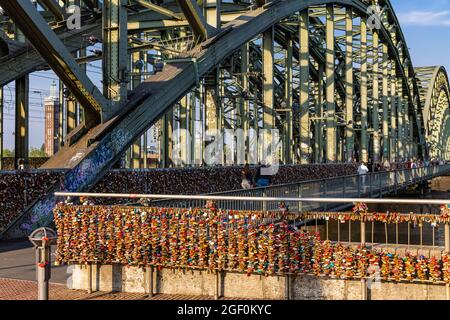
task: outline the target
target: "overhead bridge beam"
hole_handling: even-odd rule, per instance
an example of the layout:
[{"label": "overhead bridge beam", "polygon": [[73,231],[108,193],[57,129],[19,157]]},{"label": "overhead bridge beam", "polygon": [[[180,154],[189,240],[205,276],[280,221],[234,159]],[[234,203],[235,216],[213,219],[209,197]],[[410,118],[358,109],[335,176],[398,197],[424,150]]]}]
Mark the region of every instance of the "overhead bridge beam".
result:
[{"label": "overhead bridge beam", "polygon": [[39,2],[45,6],[54,16],[57,21],[61,21],[65,20],[65,13],[64,9],[60,6],[57,0],[39,0]]},{"label": "overhead bridge beam", "polygon": [[134,0],[134,2],[146,8],[154,11],[161,14],[178,20],[182,20],[182,18],[179,14],[158,5],[152,3],[146,0]]},{"label": "overhead bridge beam", "polygon": [[97,9],[98,7],[98,0],[83,0],[83,1],[88,8],[91,9]]},{"label": "overhead bridge beam", "polygon": [[77,63],[65,46],[36,9],[29,0],[19,0],[15,1],[5,0],[0,0],[0,5],[5,9],[27,38],[46,61],[75,97],[84,109],[85,113],[85,125],[88,127],[100,121],[102,116],[102,112],[106,111],[109,104],[107,100],[91,81]]},{"label": "overhead bridge beam", "polygon": [[201,40],[205,40],[211,37],[215,33],[216,29],[208,25],[204,16],[201,9],[195,0],[177,0],[177,3],[184,14],[190,25],[195,36]]}]

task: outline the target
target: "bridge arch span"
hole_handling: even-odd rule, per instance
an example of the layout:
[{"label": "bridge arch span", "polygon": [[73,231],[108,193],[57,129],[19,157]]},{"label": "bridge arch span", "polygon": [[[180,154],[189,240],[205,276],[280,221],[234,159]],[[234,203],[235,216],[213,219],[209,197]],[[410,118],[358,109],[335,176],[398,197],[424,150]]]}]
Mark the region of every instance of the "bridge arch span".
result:
[{"label": "bridge arch span", "polygon": [[[43,167],[69,169],[60,187],[69,191],[88,190],[108,170],[139,137],[189,94],[197,100],[207,114],[211,108],[221,109],[218,104],[243,107],[238,112],[241,117],[239,121],[222,110],[222,127],[231,127],[240,125],[257,129],[280,129],[284,134],[282,158],[284,163],[345,162],[354,157],[366,161],[370,159],[377,161],[428,157],[425,140],[424,103],[404,37],[389,1],[345,0],[286,0],[270,2],[256,9],[250,6],[224,25],[215,35],[180,54],[163,53],[166,63],[164,69],[134,88],[117,110],[110,114],[103,122],[79,132],[79,137],[68,144]],[[20,232],[24,221],[37,221],[36,225],[44,225],[52,220],[49,212],[57,200],[50,194],[18,220],[13,232]],[[30,12],[20,6],[27,0],[14,1],[0,0],[2,5],[18,25],[27,26],[23,19]],[[372,29],[370,6],[377,3],[386,7],[381,16],[381,25]],[[47,63],[56,70],[63,70],[56,60],[48,59]],[[258,48],[251,56],[245,48],[250,43]],[[216,118],[214,123],[205,122],[205,129],[219,125]],[[29,37],[39,52],[38,37]],[[80,95],[88,93],[80,80]],[[212,78],[222,81],[220,86],[209,82]],[[13,79],[17,76],[11,73],[6,79]],[[198,30],[191,25],[193,34]],[[46,52],[40,52],[44,60]],[[36,226],[28,224],[29,229]]]}]

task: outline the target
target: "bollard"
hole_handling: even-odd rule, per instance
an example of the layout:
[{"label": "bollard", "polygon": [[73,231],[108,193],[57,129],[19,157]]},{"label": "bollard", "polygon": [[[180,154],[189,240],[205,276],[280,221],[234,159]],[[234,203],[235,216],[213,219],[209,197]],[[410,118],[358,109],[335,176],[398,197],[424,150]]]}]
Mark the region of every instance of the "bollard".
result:
[{"label": "bollard", "polygon": [[36,261],[36,276],[38,283],[38,300],[49,300],[49,281],[51,277],[51,246],[57,237],[55,232],[51,229],[47,228],[39,228],[34,231],[29,237],[30,242],[34,245],[35,249]]},{"label": "bollard", "polygon": [[50,248],[47,244],[47,240],[42,240],[43,245],[36,248],[37,275],[38,287],[38,300],[48,300],[49,294],[49,282],[51,274],[50,273],[51,270],[50,265],[50,256],[51,252]]}]

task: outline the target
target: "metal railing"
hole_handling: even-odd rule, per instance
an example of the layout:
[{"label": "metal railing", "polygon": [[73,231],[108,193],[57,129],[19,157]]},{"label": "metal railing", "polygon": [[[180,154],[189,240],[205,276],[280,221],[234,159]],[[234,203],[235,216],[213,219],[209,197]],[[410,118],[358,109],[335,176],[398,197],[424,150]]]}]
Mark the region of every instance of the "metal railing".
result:
[{"label": "metal railing", "polygon": [[[260,223],[273,223],[282,220],[288,220],[296,225],[305,225],[309,222],[315,222],[316,234],[318,230],[318,220],[325,226],[325,240],[342,241],[340,234],[341,224],[345,222],[348,228],[348,243],[354,242],[354,236],[359,237],[361,244],[366,244],[366,222],[371,223],[370,242],[372,246],[376,243],[374,239],[374,228],[375,222],[384,224],[385,245],[389,245],[387,224],[393,223],[396,229],[394,233],[395,245],[399,246],[399,224],[407,222],[407,246],[414,245],[411,241],[411,224],[419,223],[420,231],[420,240],[417,244],[423,247],[423,222],[427,221],[432,228],[425,231],[432,234],[431,242],[434,248],[436,244],[435,226],[432,221],[444,223],[444,241],[445,251],[450,252],[450,240],[449,217],[430,214],[401,214],[395,213],[391,215],[387,213],[377,217],[377,213],[357,213],[308,212],[304,213],[290,211],[286,212],[276,210],[279,212],[261,212]],[[446,205],[450,207],[450,199],[385,199],[363,198],[300,198],[278,197],[248,197],[217,195],[199,195],[195,196],[185,195],[167,195],[133,194],[88,193],[56,192],[54,196],[61,197],[115,198],[146,199],[168,199],[187,201],[209,201],[233,203],[240,202],[246,203],[285,202],[295,202],[303,206],[307,203],[322,203],[345,204],[351,206],[356,203],[375,204],[409,204],[432,205]],[[329,237],[329,232],[333,232],[328,220],[336,222],[334,226],[338,231],[333,237]],[[352,225],[359,231],[352,234]],[[246,211],[251,214],[259,211]],[[403,216],[402,220],[397,218]],[[398,219],[390,221],[394,218]]]},{"label": "metal railing", "polygon": [[[355,175],[285,184],[265,187],[207,194],[211,196],[217,196],[240,197],[235,199],[227,199],[221,200],[217,199],[216,206],[221,209],[238,210],[252,210],[261,211],[278,209],[280,200],[272,200],[269,198],[295,198],[295,201],[288,200],[284,201],[291,211],[300,212],[318,210],[339,210],[349,207],[348,203],[339,203],[331,201],[298,201],[299,199],[312,198],[380,198],[387,194],[395,194],[399,191],[413,185],[450,172],[450,164],[443,165],[388,171],[373,172],[366,175]],[[172,199],[153,201],[151,206],[184,208],[197,207],[205,207],[207,199],[200,199],[189,196],[185,199]],[[257,197],[266,198],[266,201],[241,201],[242,197]]]}]

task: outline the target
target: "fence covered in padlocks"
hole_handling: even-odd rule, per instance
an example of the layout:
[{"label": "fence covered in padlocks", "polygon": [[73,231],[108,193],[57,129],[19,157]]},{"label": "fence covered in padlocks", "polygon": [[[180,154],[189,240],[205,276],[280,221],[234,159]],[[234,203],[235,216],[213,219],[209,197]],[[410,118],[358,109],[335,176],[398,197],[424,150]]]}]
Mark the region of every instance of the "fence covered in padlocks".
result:
[{"label": "fence covered in padlocks", "polygon": [[[445,253],[440,257],[427,257],[408,254],[401,256],[388,252],[373,250],[364,245],[352,246],[320,239],[319,235],[300,230],[290,223],[288,219],[300,216],[283,212],[255,212],[219,210],[212,208],[172,209],[140,207],[106,206],[75,206],[59,204],[55,209],[54,214],[58,233],[57,264],[109,264],[116,263],[131,266],[182,269],[195,269],[215,271],[230,271],[250,274],[271,275],[291,275],[310,274],[347,279],[366,278],[377,272],[382,279],[393,281],[414,281],[444,283],[450,283],[450,253]],[[365,219],[369,216],[374,217],[366,212],[364,205],[358,204],[352,219]],[[441,216],[437,215],[432,219],[446,222],[448,217],[444,211]],[[326,215],[336,219],[343,216],[335,213]],[[308,218],[307,214],[303,214],[301,218]],[[311,213],[312,217],[320,213]],[[414,219],[411,213],[408,219]]]}]

